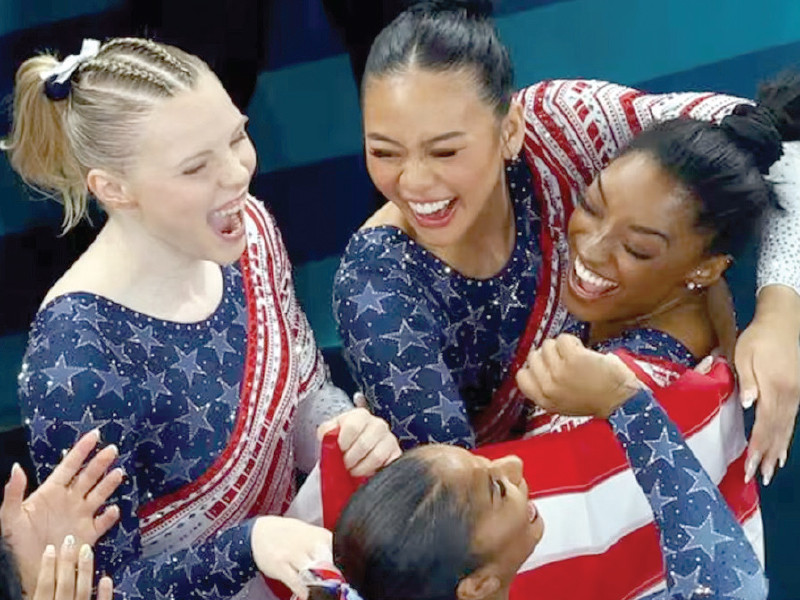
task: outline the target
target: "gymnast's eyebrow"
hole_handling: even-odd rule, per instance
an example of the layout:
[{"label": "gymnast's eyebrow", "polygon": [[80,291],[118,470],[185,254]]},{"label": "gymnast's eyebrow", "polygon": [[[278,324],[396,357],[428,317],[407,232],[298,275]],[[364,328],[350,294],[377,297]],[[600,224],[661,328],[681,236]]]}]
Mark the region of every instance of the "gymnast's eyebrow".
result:
[{"label": "gymnast's eyebrow", "polygon": [[[466,135],[466,132],[460,131],[451,131],[433,137],[424,142],[429,145],[439,142],[448,140]],[[381,141],[397,145],[402,145],[397,141],[389,137],[379,133],[369,133],[365,136],[370,140]]]}]

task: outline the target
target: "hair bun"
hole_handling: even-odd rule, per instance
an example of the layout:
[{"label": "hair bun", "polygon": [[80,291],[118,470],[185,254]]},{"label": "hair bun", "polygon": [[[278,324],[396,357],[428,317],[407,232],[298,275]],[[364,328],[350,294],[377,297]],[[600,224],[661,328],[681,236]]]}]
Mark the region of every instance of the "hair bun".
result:
[{"label": "hair bun", "polygon": [[720,127],[738,147],[752,156],[760,172],[766,174],[771,166],[782,156],[782,141],[781,134],[778,129],[778,119],[771,109],[761,105],[739,104],[734,109],[731,115],[726,116],[720,123]]},{"label": "hair bun", "polygon": [[800,73],[793,71],[787,71],[760,85],[757,99],[759,105],[766,106],[773,112],[777,119],[777,126],[784,142],[800,140]]},{"label": "hair bun", "polygon": [[413,5],[410,10],[433,14],[447,12],[452,12],[465,11],[468,17],[483,19],[491,18],[493,11],[493,4],[492,0],[424,0]]}]

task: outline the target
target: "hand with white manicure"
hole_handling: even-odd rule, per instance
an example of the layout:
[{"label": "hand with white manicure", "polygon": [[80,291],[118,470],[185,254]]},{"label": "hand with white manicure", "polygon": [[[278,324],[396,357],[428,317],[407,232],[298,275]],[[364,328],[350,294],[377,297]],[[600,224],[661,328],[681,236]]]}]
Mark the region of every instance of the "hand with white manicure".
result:
[{"label": "hand with white manicure", "polygon": [[[66,536],[57,557],[55,546],[51,544],[47,546],[42,556],[32,600],[91,600],[94,575],[94,564],[92,548],[86,543],[78,550],[74,536]],[[109,577],[102,577],[98,583],[96,600],[111,600],[113,595],[113,583]]]},{"label": "hand with white manicure", "polygon": [[13,552],[19,567],[24,589],[31,593],[39,576],[40,559],[48,545],[59,546],[64,539],[74,539],[73,544],[93,544],[119,520],[119,509],[114,505],[97,514],[124,478],[121,468],[107,471],[119,454],[113,444],[100,451],[86,463],[88,457],[99,441],[99,432],[95,430],[82,436],[38,489],[24,500],[27,478],[22,468],[15,464],[4,492],[4,499],[0,509],[0,526],[5,540]]},{"label": "hand with white manicure", "polygon": [[786,462],[800,402],[800,298],[792,289],[778,285],[770,285],[761,290],[755,317],[750,325],[739,337],[734,358],[742,403],[746,410],[756,402],[756,416],[749,443],[745,477],[748,482],[760,468],[763,484],[768,486],[778,466],[783,467]]}]

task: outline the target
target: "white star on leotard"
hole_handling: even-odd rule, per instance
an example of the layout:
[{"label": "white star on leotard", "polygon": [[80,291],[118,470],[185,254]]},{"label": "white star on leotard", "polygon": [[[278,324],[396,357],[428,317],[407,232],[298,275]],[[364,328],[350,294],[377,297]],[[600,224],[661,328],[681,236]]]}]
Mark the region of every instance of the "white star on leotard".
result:
[{"label": "white star on leotard", "polygon": [[462,406],[459,402],[453,401],[443,394],[444,393],[438,392],[439,400],[438,405],[426,409],[422,412],[435,414],[440,417],[442,427],[447,426],[451,419],[459,420],[464,418],[464,414]]},{"label": "white star on leotard", "polygon": [[384,299],[391,296],[391,293],[378,292],[373,289],[372,282],[368,282],[360,294],[353,295],[348,299],[357,305],[355,318],[359,318],[362,314],[368,310],[372,310],[380,314],[384,314],[385,310],[381,303]]},{"label": "white star on leotard", "polygon": [[656,440],[651,441],[645,440],[645,443],[653,452],[647,464],[655,463],[659,458],[665,460],[670,466],[674,467],[674,452],[681,448],[680,444],[673,443],[668,439],[668,435],[666,431],[662,431],[660,437]]},{"label": "white star on leotard", "polygon": [[64,352],[58,358],[54,366],[41,370],[49,377],[47,395],[48,396],[57,389],[62,389],[72,396],[72,378],[86,370],[84,367],[71,367],[67,365]]},{"label": "white star on leotard", "polygon": [[686,525],[682,526],[691,539],[688,542],[682,549],[684,552],[696,548],[701,549],[713,561],[715,557],[715,549],[718,544],[733,539],[728,536],[720,534],[715,530],[713,525],[712,514],[709,513],[703,523],[697,527]]},{"label": "white star on leotard", "polygon": [[99,377],[103,383],[102,387],[96,396],[99,398],[109,394],[116,394],[121,400],[124,399],[124,387],[128,385],[130,381],[130,377],[121,376],[118,371],[116,365],[112,362],[108,371],[93,370],[93,373]]},{"label": "white star on leotard", "polygon": [[410,327],[405,319],[402,319],[399,331],[382,335],[381,338],[392,340],[398,344],[398,355],[402,355],[406,349],[413,346],[426,348],[421,335]]},{"label": "white star on leotard", "polygon": [[186,354],[185,355],[177,345],[175,349],[178,359],[172,366],[172,368],[180,369],[188,380],[189,386],[192,386],[195,375],[206,375],[205,371],[198,366],[197,361],[197,348]]},{"label": "white star on leotard", "polygon": [[235,353],[235,349],[230,345],[227,339],[227,329],[221,332],[211,328],[210,331],[212,338],[204,347],[213,349],[217,356],[219,363],[222,364],[223,362],[225,352]]},{"label": "white star on leotard", "polygon": [[154,346],[158,346],[163,347],[163,345],[154,338],[152,325],[142,328],[140,328],[130,323],[127,324],[134,335],[127,341],[140,344],[148,356],[150,355]]},{"label": "white star on leotard", "polygon": [[187,398],[187,412],[180,417],[175,421],[185,424],[189,427],[189,439],[194,438],[200,429],[206,430],[211,432],[215,431],[207,419],[207,415],[210,408],[210,403],[203,406],[196,405],[191,400]]}]

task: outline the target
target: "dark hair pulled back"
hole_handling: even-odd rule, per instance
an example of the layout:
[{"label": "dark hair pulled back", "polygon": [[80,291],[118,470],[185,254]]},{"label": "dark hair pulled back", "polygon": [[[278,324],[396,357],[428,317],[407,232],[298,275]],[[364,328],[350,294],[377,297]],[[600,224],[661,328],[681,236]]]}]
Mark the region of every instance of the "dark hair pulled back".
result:
[{"label": "dark hair pulled back", "polygon": [[656,124],[635,138],[622,154],[638,151],[649,154],[687,190],[698,203],[697,226],[713,234],[709,252],[737,256],[759,229],[762,215],[770,206],[778,206],[772,185],[763,177],[782,154],[782,142],[798,139],[800,116],[800,77],[791,73],[761,87],[756,105],[740,104],[717,125],[689,118],[680,118]]},{"label": "dark hair pulled back", "polygon": [[414,66],[431,71],[467,70],[473,73],[482,97],[500,117],[508,112],[513,91],[513,68],[508,50],[501,41],[491,18],[492,2],[488,0],[459,1],[455,0],[429,0],[416,3],[398,16],[376,37],[367,59],[362,86],[362,95],[371,78],[400,73]]},{"label": "dark hair pulled back", "polygon": [[430,464],[420,456],[418,450],[411,450],[370,478],[353,496],[338,521],[334,534],[334,559],[348,583],[366,600],[455,600],[458,582],[480,566],[480,560],[471,550],[471,516],[465,500],[447,486],[432,472]]}]

